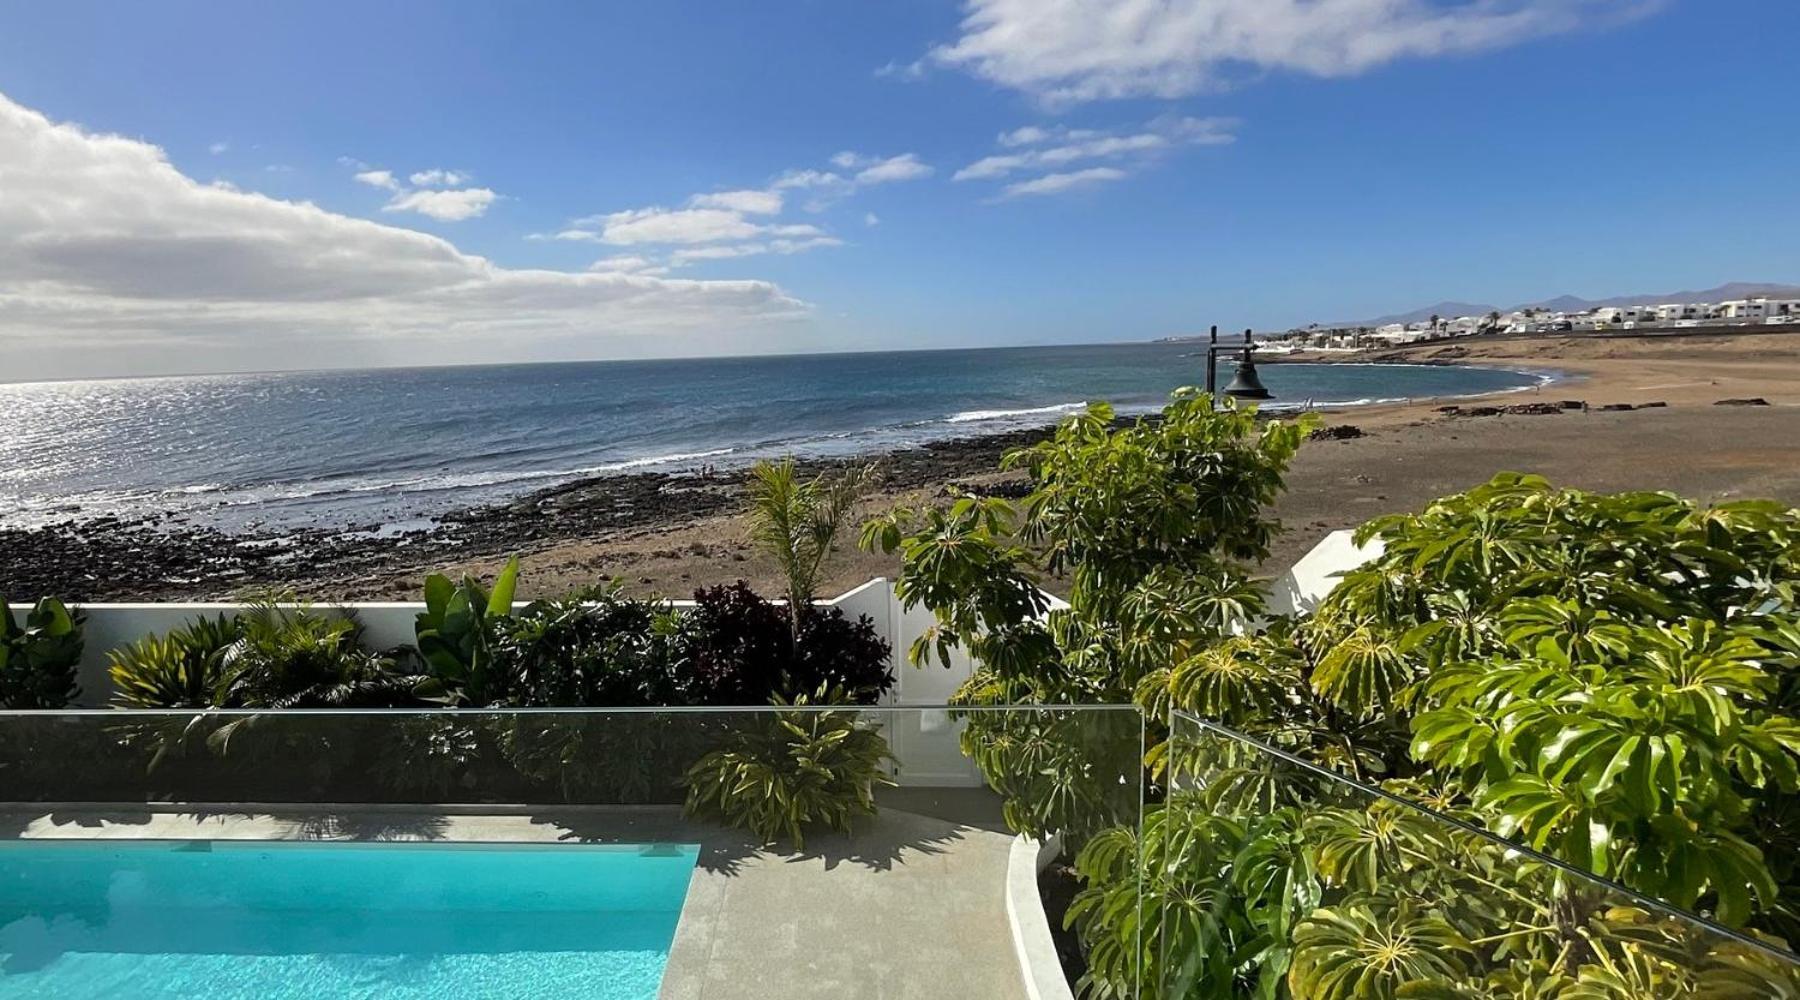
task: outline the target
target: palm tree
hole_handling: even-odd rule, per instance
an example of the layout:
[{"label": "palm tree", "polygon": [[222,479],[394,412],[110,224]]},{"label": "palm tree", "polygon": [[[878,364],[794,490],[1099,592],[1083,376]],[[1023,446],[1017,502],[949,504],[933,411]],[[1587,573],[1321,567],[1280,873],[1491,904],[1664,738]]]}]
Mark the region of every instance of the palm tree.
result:
[{"label": "palm tree", "polygon": [[865,493],[876,471],[873,465],[852,467],[836,477],[820,476],[802,481],[791,457],[774,462],[763,460],[753,468],[749,487],[751,540],[774,558],[786,579],[786,593],[795,640],[799,640],[803,617],[810,609],[821,567],[832,548],[833,542],[853,503]]}]

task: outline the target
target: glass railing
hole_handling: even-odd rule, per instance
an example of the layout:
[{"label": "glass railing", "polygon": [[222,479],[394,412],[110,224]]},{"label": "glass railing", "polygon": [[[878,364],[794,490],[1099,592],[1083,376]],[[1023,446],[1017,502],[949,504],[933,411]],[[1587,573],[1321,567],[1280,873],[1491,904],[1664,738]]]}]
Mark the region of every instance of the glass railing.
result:
[{"label": "glass railing", "polygon": [[1179,711],[1171,720],[1165,805],[1145,814],[1146,901],[1158,900],[1154,969],[1141,991],[1144,997],[1285,996],[1315,1000],[1358,997],[1534,998],[1800,997],[1800,964],[1777,945],[1679,912],[1491,834],[1416,800],[1363,784]]},{"label": "glass railing", "polygon": [[321,996],[343,975],[397,992],[452,989],[407,975],[455,974],[467,992],[589,993],[596,978],[649,984],[630,996],[721,996],[750,981],[767,996],[1170,997],[1568,999],[1800,997],[1796,960],[1777,943],[1682,913],[1481,830],[1408,788],[1367,786],[1182,712],[1170,719],[1167,750],[1146,755],[1145,719],[1135,707],[805,707],[757,709],[342,711],[83,711],[0,714],[0,994],[76,995],[106,975],[313,976]]},{"label": "glass railing", "polygon": [[[178,991],[182,982],[307,977],[322,997],[349,980],[398,995],[732,996],[734,982],[773,996],[1047,996],[1084,970],[1063,922],[1083,890],[1069,866],[1088,844],[1132,834],[1142,823],[1144,720],[1135,708],[794,707],[769,709],[156,711],[112,710],[0,713],[0,995],[100,995],[92,984],[153,981],[139,995]],[[1138,907],[1138,870],[1132,854],[1108,897]],[[639,982],[638,991],[607,992],[601,982]]]}]

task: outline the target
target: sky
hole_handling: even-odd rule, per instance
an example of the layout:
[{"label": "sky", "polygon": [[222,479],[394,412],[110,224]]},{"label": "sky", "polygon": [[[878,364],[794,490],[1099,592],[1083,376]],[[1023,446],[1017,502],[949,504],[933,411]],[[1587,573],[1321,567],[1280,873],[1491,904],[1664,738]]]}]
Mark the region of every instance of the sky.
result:
[{"label": "sky", "polygon": [[65,0],[0,8],[0,380],[189,372],[1144,340],[1220,326],[1271,328],[1362,318],[1450,299],[1508,304],[1568,293],[1596,297],[1751,281],[1800,281],[1799,3],[1773,0],[855,0],[841,2],[122,4]]}]

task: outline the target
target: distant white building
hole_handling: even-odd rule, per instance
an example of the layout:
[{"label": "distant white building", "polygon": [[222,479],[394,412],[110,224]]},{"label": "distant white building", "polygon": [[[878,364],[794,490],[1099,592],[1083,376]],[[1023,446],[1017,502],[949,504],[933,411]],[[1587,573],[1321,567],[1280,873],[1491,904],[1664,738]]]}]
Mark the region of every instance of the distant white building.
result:
[{"label": "distant white building", "polygon": [[1768,316],[1770,303],[1769,299],[1746,299],[1744,300],[1732,300],[1719,303],[1717,307],[1717,314],[1720,318],[1742,320],[1762,320]]},{"label": "distant white building", "polygon": [[1669,323],[1692,321],[1709,318],[1712,314],[1712,306],[1706,303],[1671,303],[1655,306],[1655,319],[1660,322]]},{"label": "distant white building", "polygon": [[1635,324],[1655,320],[1658,316],[1658,307],[1635,305],[1616,307],[1603,307],[1594,311],[1593,316],[1596,322],[1611,325]]},{"label": "distant white building", "polygon": [[1489,314],[1438,318],[1437,323],[1389,323],[1376,328],[1289,331],[1289,337],[1301,337],[1307,342],[1347,348],[1405,344],[1490,333],[1550,333],[1621,329],[1671,327],[1691,328],[1725,324],[1800,323],[1800,299],[1770,299],[1765,297],[1729,301],[1720,303],[1686,302],[1608,306],[1574,312],[1552,311],[1535,307],[1522,308],[1494,317]]}]

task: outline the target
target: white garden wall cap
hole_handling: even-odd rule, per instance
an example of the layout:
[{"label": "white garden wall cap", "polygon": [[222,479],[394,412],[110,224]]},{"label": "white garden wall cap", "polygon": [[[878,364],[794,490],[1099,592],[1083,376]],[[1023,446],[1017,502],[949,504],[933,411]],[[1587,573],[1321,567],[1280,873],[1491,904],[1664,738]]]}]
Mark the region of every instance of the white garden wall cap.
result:
[{"label": "white garden wall cap", "polygon": [[1030,1000],[1075,1000],[1061,965],[1037,883],[1037,876],[1060,851],[1060,837],[1054,836],[1041,840],[1020,834],[1013,839],[1008,858],[1006,880],[1006,914],[1026,996]]},{"label": "white garden wall cap", "polygon": [[1331,531],[1288,570],[1271,583],[1268,606],[1272,614],[1306,614],[1312,612],[1340,581],[1343,575],[1381,556],[1385,543],[1378,537],[1361,546],[1356,544],[1353,529]]}]

